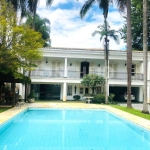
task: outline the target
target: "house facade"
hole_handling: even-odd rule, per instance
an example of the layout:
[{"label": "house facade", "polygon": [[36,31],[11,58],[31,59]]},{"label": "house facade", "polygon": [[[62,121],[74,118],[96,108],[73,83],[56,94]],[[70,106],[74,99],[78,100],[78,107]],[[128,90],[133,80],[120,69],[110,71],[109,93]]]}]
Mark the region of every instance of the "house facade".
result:
[{"label": "house facade", "polygon": [[[42,48],[43,54],[42,59],[37,61],[36,63],[38,67],[31,71],[31,77],[32,82],[31,87],[35,92],[36,99],[45,100],[53,100],[55,99],[64,101],[69,100],[73,100],[73,95],[80,95],[82,100],[84,95],[93,92],[88,87],[84,87],[81,83],[83,77],[88,74],[95,74],[103,76],[105,79],[105,61],[104,57],[105,55],[104,50],[100,49],[89,49],[67,48],[59,48],[52,47],[48,48]],[[126,55],[126,51],[109,50],[109,76],[108,81],[109,87],[108,91],[115,94],[115,100],[119,100],[121,94],[127,91],[127,76]],[[132,72],[132,92],[134,93],[136,101],[143,102],[143,53],[139,51],[133,51]],[[150,71],[148,68],[148,102],[150,102],[150,81],[149,83],[150,75]],[[103,93],[104,89],[99,85],[95,90],[96,93]],[[24,86],[22,86],[20,91],[23,91]],[[150,60],[147,65],[150,66]],[[148,60],[150,56],[148,53]]]}]

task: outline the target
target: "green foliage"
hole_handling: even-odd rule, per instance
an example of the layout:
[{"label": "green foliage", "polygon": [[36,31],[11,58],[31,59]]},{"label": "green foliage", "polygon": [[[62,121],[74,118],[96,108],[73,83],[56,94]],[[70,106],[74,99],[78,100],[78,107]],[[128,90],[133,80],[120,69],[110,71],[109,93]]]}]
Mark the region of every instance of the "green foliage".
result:
[{"label": "green foliage", "polygon": [[111,104],[115,104],[115,102],[113,100],[115,96],[114,94],[110,94],[108,98],[109,103]]},{"label": "green foliage", "polygon": [[95,36],[96,34],[100,35],[100,42],[107,34],[108,37],[113,39],[118,45],[119,43],[119,34],[118,36],[119,31],[114,30],[110,30],[110,27],[107,21],[107,30],[106,32],[105,25],[106,24],[100,25],[96,28],[98,28],[98,30],[95,30],[92,34],[92,36]]},{"label": "green foliage", "polygon": [[11,108],[6,107],[8,108],[0,108],[0,113],[1,113]]},{"label": "green foliage", "polygon": [[94,74],[89,74],[85,76],[84,75],[82,82],[81,80],[81,84],[92,89],[92,94],[94,94],[94,90],[96,86],[100,85],[104,85],[105,83],[105,79],[101,76]]},{"label": "green foliage", "polygon": [[[132,32],[132,46],[133,50],[143,50],[143,1],[136,0],[132,0],[131,3],[131,16],[132,30],[131,28]],[[120,29],[121,36],[124,41],[125,42],[126,42],[127,36],[127,29],[126,16],[125,18],[124,16],[125,20],[124,26]],[[148,9],[148,26],[150,26],[150,6]],[[150,35],[148,38],[148,50],[150,50]],[[150,5],[150,1],[148,1],[148,5]],[[149,33],[147,34],[150,34],[150,30]]]},{"label": "green foliage", "polygon": [[93,100],[91,101],[94,103],[98,103],[99,104],[103,103],[104,105],[105,101],[105,95],[103,94],[99,94],[95,95]]},{"label": "green foliage", "polygon": [[[42,18],[38,15],[36,13],[35,20],[35,31],[40,32],[42,36],[42,39],[45,41],[44,46],[45,47],[51,46],[50,33],[50,21],[46,18]],[[27,16],[27,20],[26,20],[25,24],[29,25],[31,28],[33,24],[33,16],[32,14],[28,14]]]},{"label": "green foliage", "polygon": [[17,22],[17,15],[11,4],[6,2],[5,0],[1,0],[0,5],[0,32],[0,59],[0,72],[7,74],[7,73],[11,72],[14,74],[20,71],[20,67],[24,70],[30,70],[34,65],[35,67],[34,61],[41,58],[42,54],[39,48],[42,48],[43,44],[43,41],[40,33],[36,32],[28,27],[29,26],[22,25],[18,25]]},{"label": "green foliage", "polygon": [[35,94],[33,89],[28,96],[29,100],[31,98],[35,98]]},{"label": "green foliage", "polygon": [[[105,101],[105,95],[103,94],[98,94],[96,95],[95,95],[93,100],[91,101],[94,103],[102,104],[103,103],[104,105]],[[110,94],[110,96],[108,96],[109,104],[114,104],[115,102],[114,103],[113,99],[115,95],[114,94]]]},{"label": "green foliage", "polygon": [[80,100],[80,95],[75,95],[73,96],[74,100]]},{"label": "green foliage", "polygon": [[145,114],[141,113],[141,111],[131,108],[128,108],[123,106],[115,105],[110,105],[113,107],[121,110],[129,113],[140,117],[144,118],[148,120],[150,120],[150,114]]}]

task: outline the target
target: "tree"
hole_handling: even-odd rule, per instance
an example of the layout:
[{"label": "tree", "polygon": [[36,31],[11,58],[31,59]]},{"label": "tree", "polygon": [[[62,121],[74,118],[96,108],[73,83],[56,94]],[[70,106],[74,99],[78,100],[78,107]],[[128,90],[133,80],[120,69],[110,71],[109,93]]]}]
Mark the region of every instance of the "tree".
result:
[{"label": "tree", "polygon": [[92,94],[94,94],[95,87],[99,85],[104,85],[105,83],[105,79],[101,76],[94,74],[89,74],[85,76],[84,75],[82,82],[81,80],[81,84],[92,89]]},{"label": "tree", "polygon": [[127,98],[128,96],[127,102],[127,106],[128,108],[132,108],[131,101],[131,78],[132,62],[132,41],[131,26],[131,0],[126,0],[127,14],[127,77],[128,75],[127,80]]},{"label": "tree", "polygon": [[[40,0],[33,0],[35,1],[31,0],[27,0],[28,2],[30,12],[34,13],[33,14],[33,26],[32,26],[35,30],[35,25],[36,15],[37,5],[39,1]],[[54,0],[45,0],[46,2],[46,6],[49,7],[50,7],[53,1]]]},{"label": "tree", "polygon": [[144,72],[144,90],[143,88],[144,93],[143,108],[142,112],[145,113],[149,113],[148,109],[147,98],[147,52],[148,48],[147,43],[148,39],[147,41],[148,37],[148,0],[143,0],[143,56]]},{"label": "tree", "polygon": [[104,37],[105,39],[106,33],[108,37],[112,38],[115,42],[119,44],[119,35],[116,33],[120,33],[118,31],[114,30],[110,30],[110,27],[107,22],[107,31],[105,31],[105,25],[100,25],[96,28],[98,28],[98,30],[95,30],[92,34],[92,36],[95,36],[96,34],[100,35],[100,42]]},{"label": "tree", "polygon": [[[138,50],[142,51],[143,49],[143,22],[142,24],[143,20],[143,2],[138,0],[132,0],[131,5],[131,13],[132,29],[132,50]],[[121,38],[126,42],[127,36],[127,26],[126,22],[125,22],[123,27],[120,30],[121,34]],[[150,8],[148,8],[148,26],[150,26],[150,19],[149,15],[150,17]],[[150,38],[148,35],[148,50],[150,50]],[[148,1],[148,6],[150,5],[150,1]],[[148,34],[150,34],[150,31],[148,31]],[[125,19],[127,18],[125,17],[124,17]]]},{"label": "tree", "polygon": [[[93,5],[93,4],[97,2],[97,3],[99,7],[99,8],[103,10],[104,20],[106,34],[105,37],[105,81],[106,79],[105,84],[106,88],[105,95],[105,102],[107,105],[108,101],[108,87],[109,89],[108,84],[108,46],[107,31],[107,18],[109,6],[109,4],[113,2],[112,0],[96,0],[98,1],[92,0],[87,0],[83,6],[82,7],[80,11],[80,17],[83,18],[87,12]],[[123,11],[125,7],[126,1],[127,0],[115,0],[114,3],[115,1],[120,11]]]},{"label": "tree", "polygon": [[[35,22],[35,31],[40,32],[42,35],[43,40],[45,40],[44,48],[45,47],[51,46],[50,33],[50,21],[46,18],[42,18],[38,15],[36,15]],[[25,24],[30,25],[28,26],[32,27],[33,20],[33,16],[30,14],[27,15],[27,19],[25,23]]]},{"label": "tree", "polygon": [[20,69],[29,70],[33,68],[31,67],[35,67],[34,61],[40,58],[41,58],[41,51],[38,49],[43,47],[43,41],[40,33],[36,32],[28,27],[24,25],[17,25],[16,22],[16,12],[15,12],[13,7],[10,3],[6,3],[5,0],[1,0],[0,5],[0,32],[0,72],[4,73],[6,74],[11,72],[12,73],[16,75],[20,75],[17,73],[20,72]]}]

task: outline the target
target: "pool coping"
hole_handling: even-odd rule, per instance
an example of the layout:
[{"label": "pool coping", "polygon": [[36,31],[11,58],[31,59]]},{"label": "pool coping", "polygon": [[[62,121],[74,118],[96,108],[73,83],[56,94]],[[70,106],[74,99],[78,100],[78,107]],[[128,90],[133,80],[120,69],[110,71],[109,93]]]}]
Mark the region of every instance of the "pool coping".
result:
[{"label": "pool coping", "polygon": [[150,120],[147,120],[145,119],[131,114],[123,111],[116,108],[114,108],[108,105],[92,104],[72,102],[71,103],[63,102],[38,102],[34,103],[29,103],[25,105],[21,106],[21,108],[15,107],[1,113],[0,114],[0,125],[7,121],[18,114],[26,109],[31,108],[58,108],[75,109],[104,109],[109,111],[117,115],[134,123],[145,128],[146,129],[150,130]]}]

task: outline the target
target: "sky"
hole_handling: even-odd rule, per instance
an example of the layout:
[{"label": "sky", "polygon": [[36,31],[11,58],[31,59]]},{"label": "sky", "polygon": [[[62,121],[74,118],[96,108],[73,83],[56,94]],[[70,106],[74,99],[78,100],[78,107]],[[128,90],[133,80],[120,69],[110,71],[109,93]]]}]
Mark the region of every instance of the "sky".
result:
[{"label": "sky", "polygon": [[[99,48],[103,49],[103,43],[105,42],[99,40],[99,35],[92,37],[91,34],[96,30],[98,25],[103,25],[104,20],[102,10],[100,10],[96,2],[91,9],[87,12],[86,16],[82,19],[80,17],[79,12],[86,0],[54,0],[50,8],[47,8],[45,2],[47,0],[39,0],[37,12],[41,17],[49,19],[51,23],[51,31],[50,35],[51,39],[51,46],[53,47],[57,47],[78,48]],[[123,16],[126,14],[120,14],[120,13],[116,8],[115,6],[110,6],[108,15],[108,19],[107,19],[111,29],[113,29],[117,30],[123,26],[125,19],[124,21]],[[125,50],[126,48],[126,44],[122,41],[124,40],[120,40],[120,44],[116,44],[111,38],[109,44],[109,49],[114,50]]]}]

